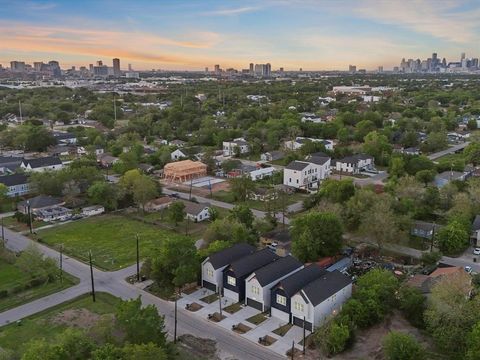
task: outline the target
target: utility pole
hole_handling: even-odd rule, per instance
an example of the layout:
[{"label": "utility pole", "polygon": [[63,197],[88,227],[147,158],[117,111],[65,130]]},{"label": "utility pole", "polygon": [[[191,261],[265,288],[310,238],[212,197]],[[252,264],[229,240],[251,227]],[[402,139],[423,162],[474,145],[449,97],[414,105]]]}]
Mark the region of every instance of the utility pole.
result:
[{"label": "utility pole", "polygon": [[193,181],[193,177],[191,178],[190,187],[189,196],[189,200],[191,200],[192,194]]},{"label": "utility pole", "polygon": [[303,326],[303,355],[305,355],[306,349],[306,330],[305,325],[306,319],[304,315]]},{"label": "utility pole", "polygon": [[140,267],[139,260],[140,262],[139,251],[139,237],[137,232],[136,237],[136,251],[137,269],[137,282],[140,282]]},{"label": "utility pole", "polygon": [[435,235],[436,224],[434,221],[434,225],[432,229],[431,244],[430,248],[430,252],[434,251],[433,250],[434,241]]},{"label": "utility pole", "polygon": [[222,312],[222,307],[221,303],[222,299],[222,289],[220,285],[219,288],[219,293],[218,291],[219,299],[219,313],[221,318],[223,317]]},{"label": "utility pole", "polygon": [[295,348],[294,346],[295,342],[293,340],[292,342],[291,356],[291,360],[295,359],[294,358],[294,352]]},{"label": "utility pole", "polygon": [[175,307],[174,314],[174,343],[176,343],[177,339],[177,301],[178,297],[176,293],[175,294],[175,298],[174,309]]},{"label": "utility pole", "polygon": [[60,282],[63,283],[63,245],[64,244],[60,245],[59,266],[60,272]]},{"label": "utility pole", "polygon": [[29,224],[30,234],[33,234],[33,225],[31,209],[31,205],[29,200],[27,200],[27,205],[29,220]]},{"label": "utility pole", "polygon": [[93,273],[92,256],[91,251],[89,251],[89,259],[90,269],[91,281],[92,297],[94,303],[96,300],[95,295],[94,280]]}]

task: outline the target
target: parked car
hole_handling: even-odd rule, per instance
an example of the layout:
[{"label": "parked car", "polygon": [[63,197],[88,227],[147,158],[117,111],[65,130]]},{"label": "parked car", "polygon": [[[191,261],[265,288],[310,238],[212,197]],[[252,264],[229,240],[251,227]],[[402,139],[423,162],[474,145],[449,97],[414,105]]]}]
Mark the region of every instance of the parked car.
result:
[{"label": "parked car", "polygon": [[476,255],[480,255],[480,248],[478,247],[477,247],[473,249],[473,254]]},{"label": "parked car", "polygon": [[467,273],[470,274],[472,273],[473,269],[471,266],[465,266],[464,268]]}]

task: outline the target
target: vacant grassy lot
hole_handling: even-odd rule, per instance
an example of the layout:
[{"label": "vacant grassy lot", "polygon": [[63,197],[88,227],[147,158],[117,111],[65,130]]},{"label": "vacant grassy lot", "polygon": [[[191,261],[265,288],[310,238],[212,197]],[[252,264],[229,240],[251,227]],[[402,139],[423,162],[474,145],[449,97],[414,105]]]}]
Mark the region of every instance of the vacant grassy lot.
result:
[{"label": "vacant grassy lot", "polygon": [[[31,278],[19,268],[0,259],[0,292],[9,291],[8,295],[0,298],[0,312],[51,294],[71,286],[77,282],[75,278],[65,273],[63,275],[63,282],[60,282],[60,279],[33,287],[32,288],[24,289],[26,284],[30,282]],[[13,293],[13,289],[18,289],[18,292]]]},{"label": "vacant grassy lot", "polygon": [[40,241],[57,248],[63,243],[65,253],[85,261],[88,261],[88,252],[91,250],[95,266],[108,270],[116,270],[134,263],[136,259],[136,242],[135,237],[137,233],[140,240],[140,257],[152,254],[165,238],[181,238],[180,234],[122,216],[110,215],[105,215],[81,220],[37,232]]},{"label": "vacant grassy lot", "polygon": [[[213,194],[213,199],[233,204],[242,204],[241,202],[235,201],[233,192],[222,190]],[[251,208],[263,211],[267,211],[267,202],[256,200],[248,200],[243,203],[244,204]],[[297,202],[302,202],[307,196],[304,194],[299,193],[295,193],[287,196],[287,200],[285,204],[287,206],[291,205]],[[279,205],[276,206],[279,207]]]},{"label": "vacant grassy lot", "polygon": [[[86,295],[52,308],[28,318],[22,320],[20,325],[14,324],[9,325],[0,328],[0,347],[21,352],[23,347],[28,341],[41,338],[51,339],[63,331],[69,326],[67,321],[60,321],[62,313],[72,310],[79,309],[84,309],[84,314],[95,314],[99,315],[113,313],[115,308],[119,301],[119,299],[105,293],[96,293],[96,303],[94,304],[90,296]],[[70,319],[70,326],[84,326],[75,323],[76,320],[80,321],[82,319]]]}]

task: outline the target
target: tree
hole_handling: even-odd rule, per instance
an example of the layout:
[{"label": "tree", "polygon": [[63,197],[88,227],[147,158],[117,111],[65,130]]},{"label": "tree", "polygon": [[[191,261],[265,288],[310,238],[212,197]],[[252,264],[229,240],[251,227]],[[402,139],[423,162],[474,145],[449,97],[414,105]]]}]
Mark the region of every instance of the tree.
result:
[{"label": "tree", "polygon": [[178,288],[188,283],[196,281],[199,264],[199,261],[194,241],[190,238],[186,237],[178,238],[166,238],[161,244],[157,255],[154,257],[152,265],[152,278],[156,281],[159,286],[169,289]]},{"label": "tree", "polygon": [[431,183],[435,178],[436,172],[433,170],[421,170],[416,173],[415,177],[418,181],[423,183],[426,184]]},{"label": "tree", "polygon": [[255,185],[253,181],[250,176],[246,175],[235,177],[230,180],[231,190],[234,196],[235,200],[242,202],[246,201],[249,194],[255,189]]},{"label": "tree", "polygon": [[375,124],[372,121],[368,120],[363,120],[359,122],[358,122],[356,126],[355,127],[355,140],[360,142],[364,140],[365,136],[371,132],[373,132],[376,128]]},{"label": "tree", "polygon": [[95,346],[91,338],[88,337],[83,331],[76,329],[68,328],[60,335],[57,340],[62,351],[68,359],[73,360],[79,360],[88,359]]},{"label": "tree", "polygon": [[57,172],[51,171],[45,172],[36,172],[32,173],[29,181],[36,191],[42,194],[56,196],[61,196],[64,184],[66,180],[65,173],[61,171]]},{"label": "tree", "polygon": [[349,199],[346,204],[346,211],[347,223],[349,228],[355,230],[360,226],[363,217],[366,212],[371,208],[377,197],[377,194],[369,188],[362,188],[355,192],[354,196]]},{"label": "tree", "polygon": [[186,217],[185,204],[181,201],[176,201],[170,205],[168,209],[168,216],[169,220],[175,224],[176,227],[180,221],[181,223],[185,218]]},{"label": "tree", "polygon": [[464,359],[468,334],[472,328],[480,319],[480,299],[478,295],[472,298],[468,297],[472,290],[471,278],[469,274],[461,270],[451,274],[440,278],[432,288],[427,307],[424,316],[426,328],[431,335],[440,351],[448,358],[457,359]]},{"label": "tree", "polygon": [[391,198],[385,194],[377,196],[369,209],[364,214],[361,219],[360,232],[371,240],[375,241],[379,248],[381,249],[384,243],[392,243],[402,237],[402,234],[397,224],[397,218],[391,207]]},{"label": "tree", "polygon": [[240,204],[241,205],[237,205],[232,209],[230,211],[230,216],[234,219],[238,221],[239,223],[243,224],[248,228],[246,229],[251,229],[253,224],[254,218],[254,216],[252,212],[248,206]]},{"label": "tree", "polygon": [[378,133],[377,130],[369,133],[365,136],[364,141],[363,150],[368,154],[374,157],[376,162],[379,164],[384,165],[386,164],[386,157],[390,155],[392,151],[392,147],[387,137]]},{"label": "tree", "polygon": [[423,315],[426,308],[426,298],[419,289],[405,285],[400,288],[398,296],[399,298],[399,307],[403,312],[406,318],[415,326],[420,328],[424,328]]},{"label": "tree", "polygon": [[115,311],[115,316],[117,323],[121,329],[125,332],[127,341],[133,344],[142,344],[151,342],[152,343],[164,347],[167,343],[166,333],[164,327],[164,317],[159,315],[157,308],[153,305],[149,305],[142,307],[141,299],[140,298],[120,302]]},{"label": "tree", "polygon": [[467,342],[467,350],[465,359],[468,360],[476,360],[480,359],[480,345],[478,340],[480,337],[480,322],[477,322],[473,327],[469,334],[468,333]]},{"label": "tree", "polygon": [[123,351],[123,355],[122,360],[167,360],[172,358],[168,356],[168,351],[154,343],[150,342],[143,344],[128,344],[124,346]]},{"label": "tree", "polygon": [[25,346],[25,350],[22,356],[21,360],[61,360],[65,359],[65,355],[62,350],[60,346],[48,342],[43,338],[29,341]]},{"label": "tree", "polygon": [[89,198],[91,203],[95,204],[99,204],[103,206],[108,210],[116,210],[118,206],[118,201],[121,196],[121,192],[119,187],[114,184],[107,183],[107,182],[100,181],[95,183],[87,190],[87,194]]},{"label": "tree", "polygon": [[29,245],[26,250],[21,253],[16,262],[16,265],[32,278],[39,279],[45,281],[54,281],[57,274],[58,274],[58,270],[56,262],[54,259],[44,257],[43,255],[35,245]]},{"label": "tree", "polygon": [[143,212],[144,211],[146,203],[151,200],[155,198],[158,194],[158,188],[156,183],[149,177],[145,175],[141,175],[134,183],[133,192],[133,198],[137,206],[141,206]]},{"label": "tree", "polygon": [[425,354],[424,350],[421,346],[415,339],[412,335],[405,333],[393,331],[386,335],[383,341],[383,349],[385,356],[387,360],[420,360],[425,359]]},{"label": "tree", "polygon": [[478,128],[477,121],[476,119],[469,119],[467,125],[468,130],[471,130],[472,131],[477,129]]},{"label": "tree", "polygon": [[465,159],[468,163],[472,164],[475,166],[480,165],[480,142],[471,142],[464,150],[463,152]]},{"label": "tree", "polygon": [[340,203],[344,203],[352,197],[355,193],[355,187],[353,183],[353,180],[349,179],[338,180],[326,179],[322,184],[317,197],[325,198],[333,202]]},{"label": "tree", "polygon": [[435,165],[432,160],[431,160],[427,157],[423,155],[419,155],[421,156],[417,156],[411,157],[409,158],[406,165],[406,169],[407,173],[411,175],[415,175],[418,171],[425,170],[433,170],[435,167]]},{"label": "tree", "polygon": [[341,247],[342,243],[343,229],[341,221],[336,215],[329,213],[324,213],[310,212],[294,219],[290,231],[292,239],[292,252],[301,262],[315,261],[324,256],[331,256],[337,254]]},{"label": "tree", "polygon": [[208,243],[210,243],[218,240],[222,241],[226,241],[232,244],[246,242],[253,242],[253,240],[250,232],[245,225],[240,223],[234,219],[230,218],[226,218],[222,219],[218,219],[211,223],[206,230],[204,234],[203,239]]},{"label": "tree", "polygon": [[92,360],[124,360],[123,357],[124,353],[123,349],[116,346],[110,343],[106,343],[106,344],[96,349],[92,352]]},{"label": "tree", "polygon": [[389,166],[389,173],[392,177],[396,177],[398,178],[404,175],[405,175],[405,162],[402,157],[397,156],[391,158]]},{"label": "tree", "polygon": [[449,255],[453,254],[457,254],[465,249],[469,244],[469,233],[465,230],[465,226],[456,220],[452,220],[448,224],[439,230],[436,237],[438,244],[440,250],[445,254]]},{"label": "tree", "polygon": [[326,325],[318,330],[314,334],[314,340],[317,347],[321,349],[324,353],[330,356],[340,353],[345,350],[351,337],[351,332],[348,325],[343,324],[338,322],[334,320],[330,322]]},{"label": "tree", "polygon": [[220,213],[218,209],[214,207],[209,207],[208,214],[209,212],[209,220],[213,222],[214,221],[218,219],[220,215]]}]

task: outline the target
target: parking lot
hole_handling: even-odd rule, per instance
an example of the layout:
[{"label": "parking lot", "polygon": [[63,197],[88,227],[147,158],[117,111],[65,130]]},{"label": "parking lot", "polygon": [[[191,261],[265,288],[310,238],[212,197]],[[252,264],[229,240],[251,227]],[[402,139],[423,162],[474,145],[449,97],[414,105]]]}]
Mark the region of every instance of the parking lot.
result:
[{"label": "parking lot", "polygon": [[[187,309],[190,305],[190,311],[197,316],[207,319],[211,316],[211,322],[223,328],[227,331],[233,332],[234,327],[238,327],[235,331],[238,335],[243,337],[261,346],[266,346],[271,350],[281,355],[285,356],[288,350],[292,349],[292,341],[298,350],[302,350],[303,329],[297,326],[293,326],[282,336],[272,332],[287,324],[286,322],[277,318],[266,315],[264,320],[261,312],[251,307],[242,305],[234,305],[233,301],[224,297],[221,299],[222,313],[223,319],[217,322],[218,318],[212,317],[213,313],[219,315],[220,307],[218,299],[210,302],[208,298],[215,298],[215,292],[202,288],[190,294],[182,294],[182,298],[178,302],[178,306]],[[224,310],[230,306],[238,306],[238,310],[232,314]],[[269,344],[260,345],[258,339],[267,337]],[[261,323],[257,324],[252,323],[252,317],[262,319]],[[306,337],[311,333],[306,330]]]}]

